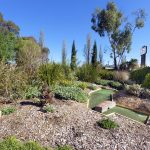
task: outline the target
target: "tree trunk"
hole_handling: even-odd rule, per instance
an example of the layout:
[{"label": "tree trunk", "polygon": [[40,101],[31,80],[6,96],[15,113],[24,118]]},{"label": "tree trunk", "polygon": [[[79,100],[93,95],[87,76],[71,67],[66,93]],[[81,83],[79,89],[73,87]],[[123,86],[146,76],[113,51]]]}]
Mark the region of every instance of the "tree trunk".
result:
[{"label": "tree trunk", "polygon": [[113,54],[114,54],[113,58],[114,56],[114,69],[117,70],[118,70],[117,62],[115,50],[114,50]]}]

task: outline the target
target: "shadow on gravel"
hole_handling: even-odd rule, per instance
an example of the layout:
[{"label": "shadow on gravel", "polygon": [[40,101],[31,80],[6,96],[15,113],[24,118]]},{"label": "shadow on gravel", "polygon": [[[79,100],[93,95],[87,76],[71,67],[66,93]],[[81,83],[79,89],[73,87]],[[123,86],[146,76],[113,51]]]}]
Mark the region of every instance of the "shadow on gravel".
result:
[{"label": "shadow on gravel", "polygon": [[19,105],[24,106],[30,106],[28,105],[32,106],[41,107],[41,104],[39,104],[29,101],[24,101],[19,103],[21,104]]}]

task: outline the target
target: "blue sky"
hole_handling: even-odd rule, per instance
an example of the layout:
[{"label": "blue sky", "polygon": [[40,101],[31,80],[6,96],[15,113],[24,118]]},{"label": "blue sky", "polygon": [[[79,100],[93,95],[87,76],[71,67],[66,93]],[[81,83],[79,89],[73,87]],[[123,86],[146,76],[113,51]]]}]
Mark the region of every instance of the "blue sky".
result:
[{"label": "blue sky", "polygon": [[[107,53],[104,56],[104,63],[112,62],[109,56],[110,48],[107,38],[100,38],[97,33],[93,32],[91,28],[91,21],[90,23],[92,13],[97,7],[104,8],[108,1],[106,0],[0,0],[0,13],[1,11],[6,19],[13,20],[16,24],[20,26],[21,32],[21,36],[34,36],[38,40],[40,30],[43,30],[45,34],[45,45],[50,48],[50,59],[60,62],[61,58],[62,41],[66,39],[67,46],[68,60],[70,59],[70,55],[72,42],[74,40],[76,41],[76,45],[78,52],[78,61],[84,62],[84,58],[83,53],[84,45],[86,42],[86,37],[89,32],[92,36],[92,41],[96,40],[99,48],[100,44],[103,49],[107,49]],[[113,0],[124,14],[132,21],[131,17],[131,13],[135,11],[140,8],[144,8],[148,15],[146,23],[144,28],[136,31],[133,37],[132,50],[130,54],[128,55],[127,59],[134,58],[140,59],[140,49],[143,45],[147,45],[150,49],[150,17],[149,18],[150,13],[150,9],[149,0]],[[147,59],[148,64],[150,65],[150,52],[148,52]]]}]

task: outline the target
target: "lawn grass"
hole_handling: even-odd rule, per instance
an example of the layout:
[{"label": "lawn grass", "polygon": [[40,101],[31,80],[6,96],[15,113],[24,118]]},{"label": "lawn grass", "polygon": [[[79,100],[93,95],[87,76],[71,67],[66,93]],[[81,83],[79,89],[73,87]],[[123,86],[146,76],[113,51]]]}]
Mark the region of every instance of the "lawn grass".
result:
[{"label": "lawn grass", "polygon": [[114,93],[114,91],[113,90],[101,89],[103,90],[99,90],[91,94],[89,101],[89,108],[93,108],[104,101],[110,99],[110,95]]},{"label": "lawn grass", "polygon": [[147,115],[133,111],[134,110],[129,110],[129,109],[116,106],[116,107],[113,108],[108,110],[108,111],[103,114],[107,114],[106,115],[116,112],[114,113],[117,113],[127,117],[140,122],[144,123],[145,119],[146,121]]}]

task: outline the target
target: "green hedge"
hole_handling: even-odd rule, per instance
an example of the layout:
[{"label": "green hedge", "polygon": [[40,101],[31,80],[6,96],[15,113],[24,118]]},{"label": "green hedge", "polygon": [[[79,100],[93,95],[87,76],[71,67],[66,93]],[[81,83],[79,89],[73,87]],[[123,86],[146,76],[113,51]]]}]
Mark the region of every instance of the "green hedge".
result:
[{"label": "green hedge", "polygon": [[148,73],[145,78],[144,82],[142,86],[146,88],[150,89],[150,73]]},{"label": "green hedge", "polygon": [[101,79],[110,80],[114,80],[115,72],[114,71],[106,70],[102,69],[101,71],[100,69],[99,76]]},{"label": "green hedge", "polygon": [[150,67],[146,67],[139,69],[131,72],[130,76],[131,80],[135,81],[137,84],[143,84],[144,81],[147,74],[150,73]]}]

